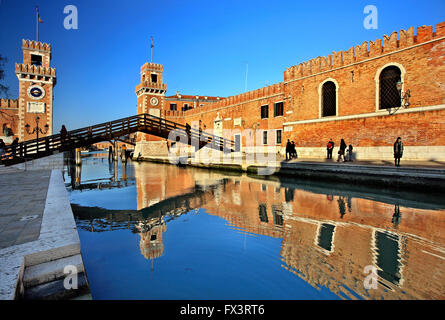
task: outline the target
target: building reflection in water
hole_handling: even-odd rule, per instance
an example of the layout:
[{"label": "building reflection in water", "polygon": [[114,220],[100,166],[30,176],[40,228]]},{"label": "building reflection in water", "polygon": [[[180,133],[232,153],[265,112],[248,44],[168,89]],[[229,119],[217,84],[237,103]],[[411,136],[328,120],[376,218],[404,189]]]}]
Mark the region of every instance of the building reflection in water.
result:
[{"label": "building reflection in water", "polygon": [[154,259],[162,256],[164,249],[163,238],[163,234],[166,230],[166,225],[162,217],[141,220],[137,225],[137,229],[141,237],[140,242],[140,248],[141,252],[146,259]]},{"label": "building reflection in water", "polygon": [[[334,191],[329,186],[291,185],[284,181],[262,180],[258,177],[242,176],[229,176],[210,171],[179,168],[175,166],[157,165],[155,170],[147,170],[145,165],[135,164],[135,175],[137,191],[137,210],[120,212],[114,216],[132,213],[132,231],[140,234],[140,249],[145,258],[154,259],[166,253],[163,243],[163,236],[168,220],[202,207],[209,214],[224,218],[234,228],[244,232],[259,234],[281,239],[281,251],[282,267],[291,272],[316,288],[324,286],[343,298],[386,299],[445,299],[445,293],[445,218],[444,205],[423,205],[419,202],[400,201],[397,195],[392,196],[374,194],[366,199],[356,190]],[[364,289],[365,276],[364,268],[370,265],[377,267],[379,285],[377,289]],[[401,222],[401,210],[405,218]],[[402,203],[410,204],[402,207]]]}]

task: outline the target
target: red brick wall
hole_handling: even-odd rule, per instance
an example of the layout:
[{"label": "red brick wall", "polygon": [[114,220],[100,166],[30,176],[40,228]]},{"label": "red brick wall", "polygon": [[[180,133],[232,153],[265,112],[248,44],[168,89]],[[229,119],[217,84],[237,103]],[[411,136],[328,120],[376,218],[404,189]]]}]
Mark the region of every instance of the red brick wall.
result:
[{"label": "red brick wall", "polygon": [[12,133],[14,134],[13,139],[18,136],[18,122],[19,124],[18,117],[18,100],[6,99],[0,99],[0,137],[4,136],[3,135],[3,126],[5,123],[7,127],[12,129]]},{"label": "red brick wall", "polygon": [[[392,64],[400,67],[402,72],[403,91],[410,90],[411,94],[409,109],[430,106],[445,105],[445,38],[445,21],[436,26],[436,33],[431,26],[417,28],[416,36],[413,28],[396,32],[375,41],[365,42],[344,52],[340,51],[326,57],[319,57],[286,69],[284,73],[284,82],[232,97],[198,108],[184,112],[175,112],[165,111],[166,118],[181,123],[190,123],[201,120],[206,129],[212,129],[218,113],[223,122],[223,129],[283,129],[283,124],[307,120],[316,120],[320,118],[320,88],[322,83],[328,79],[332,79],[337,83],[338,113],[327,121],[305,124],[293,123],[291,132],[283,132],[282,146],[287,139],[295,140],[300,146],[324,147],[330,137],[338,140],[342,137],[356,146],[390,146],[397,136],[403,136],[406,144],[422,146],[445,146],[445,123],[443,119],[444,110],[428,111],[390,115],[387,111],[380,111],[378,104],[378,85],[376,80],[384,66]],[[273,104],[279,101],[284,101],[284,115],[279,117],[273,117]],[[265,104],[269,104],[269,119],[261,120],[261,106]],[[353,116],[373,113],[372,117],[357,119],[342,119],[343,116]],[[241,118],[241,125],[234,126],[234,118]],[[168,110],[170,102],[166,101],[164,110]],[[272,141],[274,134],[270,134],[268,141]]]}]

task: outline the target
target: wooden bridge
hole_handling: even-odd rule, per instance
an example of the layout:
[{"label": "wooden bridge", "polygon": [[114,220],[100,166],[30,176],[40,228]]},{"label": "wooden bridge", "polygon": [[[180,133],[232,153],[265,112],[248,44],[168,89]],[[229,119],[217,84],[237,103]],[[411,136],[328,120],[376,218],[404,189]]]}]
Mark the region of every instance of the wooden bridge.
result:
[{"label": "wooden bridge", "polygon": [[113,140],[132,133],[141,132],[178,142],[184,143],[193,146],[198,150],[204,147],[208,147],[217,150],[225,152],[234,152],[235,145],[234,141],[210,134],[200,130],[191,128],[175,122],[148,114],[139,114],[133,116],[78,129],[66,132],[68,133],[64,138],[59,134],[48,136],[22,142],[14,146],[10,145],[4,148],[4,154],[1,155],[0,163],[7,166],[27,161],[52,155],[58,153],[88,146],[103,141]]}]

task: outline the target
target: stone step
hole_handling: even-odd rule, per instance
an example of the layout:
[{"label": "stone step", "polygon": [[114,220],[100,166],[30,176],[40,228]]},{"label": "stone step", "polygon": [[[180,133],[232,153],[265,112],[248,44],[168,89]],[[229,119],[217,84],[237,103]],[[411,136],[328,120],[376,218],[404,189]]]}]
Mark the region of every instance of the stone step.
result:
[{"label": "stone step", "polygon": [[23,300],[59,300],[72,299],[76,297],[81,297],[89,294],[90,292],[88,284],[85,273],[78,273],[78,285],[77,289],[65,289],[64,284],[64,279],[60,279],[25,289]]},{"label": "stone step", "polygon": [[25,288],[33,287],[40,284],[50,282],[62,278],[64,278],[67,274],[64,273],[64,268],[69,265],[75,266],[78,273],[84,272],[84,268],[82,258],[80,254],[75,255],[71,256],[47,262],[40,264],[27,267],[25,269],[23,277],[23,284]]}]

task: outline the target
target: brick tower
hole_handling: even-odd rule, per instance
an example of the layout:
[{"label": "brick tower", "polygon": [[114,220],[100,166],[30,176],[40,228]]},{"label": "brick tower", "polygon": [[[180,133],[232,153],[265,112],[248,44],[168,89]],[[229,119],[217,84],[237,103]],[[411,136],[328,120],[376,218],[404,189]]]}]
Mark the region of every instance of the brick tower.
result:
[{"label": "brick tower", "polygon": [[21,141],[36,139],[36,133],[28,133],[28,131],[32,132],[37,125],[36,120],[38,121],[38,125],[44,133],[39,133],[39,137],[53,134],[53,89],[56,84],[56,69],[50,67],[51,55],[51,45],[49,44],[27,40],[22,40],[23,62],[15,65],[15,72],[19,81],[18,114],[18,122],[17,135]]},{"label": "brick tower", "polygon": [[[157,117],[163,117],[164,113],[164,100],[167,87],[162,81],[163,66],[162,65],[150,62],[151,63],[146,63],[141,67],[140,78],[140,84],[138,84],[135,91],[137,96],[137,114],[147,113]],[[136,142],[137,142],[134,154],[136,156],[159,155],[167,155],[168,152],[166,140],[161,138],[146,134],[138,133]]]}]

